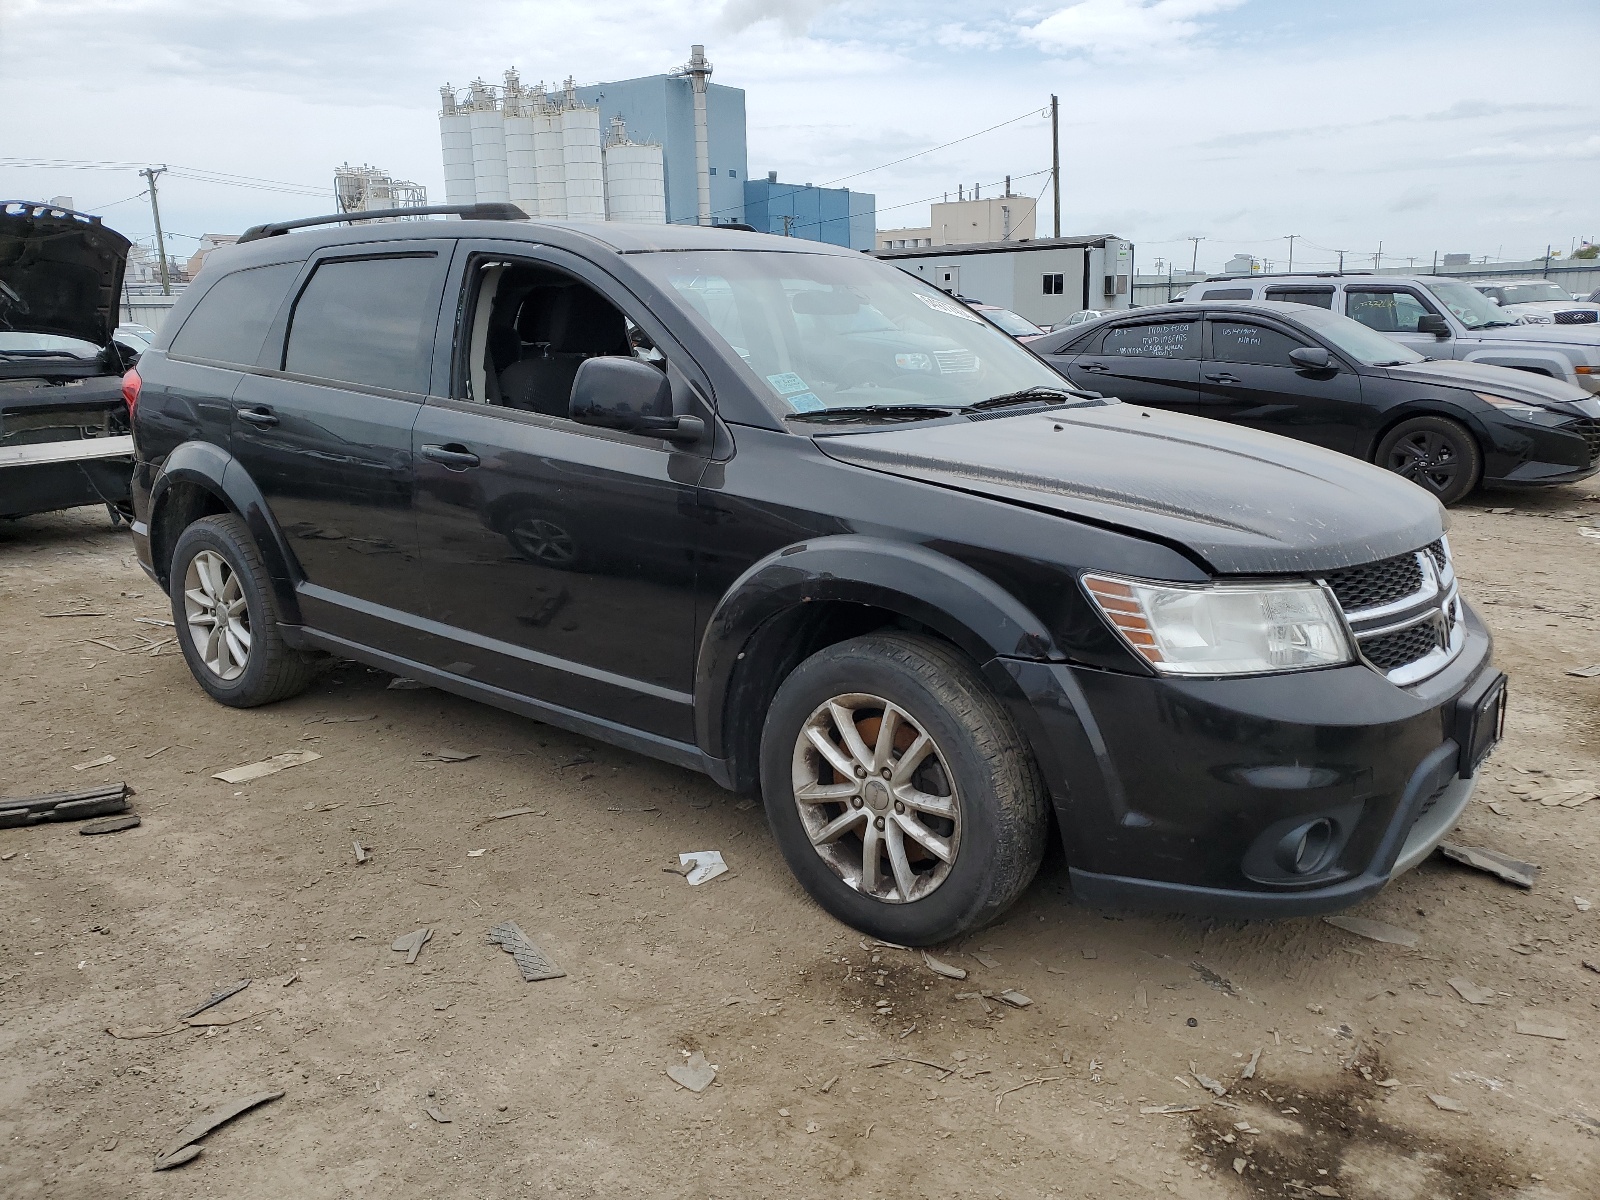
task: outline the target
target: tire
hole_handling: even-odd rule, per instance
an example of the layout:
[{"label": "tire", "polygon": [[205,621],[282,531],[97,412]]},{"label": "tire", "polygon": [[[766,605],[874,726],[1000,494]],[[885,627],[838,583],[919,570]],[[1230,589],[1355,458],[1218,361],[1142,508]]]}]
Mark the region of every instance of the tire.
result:
[{"label": "tire", "polygon": [[1432,494],[1445,506],[1455,505],[1473,491],[1480,481],[1482,470],[1482,452],[1470,430],[1452,419],[1434,416],[1420,416],[1400,422],[1382,440],[1375,455],[1376,464],[1414,482]]},{"label": "tire", "polygon": [[[903,945],[930,945],[999,919],[1031,882],[1042,860],[1049,824],[1049,804],[1031,753],[1015,723],[965,658],[945,644],[922,636],[883,632],[824,648],[800,664],[781,684],[766,716],[761,746],[762,789],[770,825],[784,857],[806,891],[837,919],[874,936]],[[837,713],[842,711],[867,755],[852,756]],[[889,705],[895,710],[883,755],[877,753]],[[813,733],[831,741],[833,758],[817,750]],[[868,869],[868,836],[873,837],[873,879]],[[931,738],[932,750],[921,755],[923,735]],[[954,817],[936,813],[943,800]],[[852,778],[832,765],[851,765]]]},{"label": "tire", "polygon": [[[284,644],[279,627],[280,611],[259,552],[244,522],[232,513],[205,517],[186,527],[175,545],[169,576],[169,592],[178,641],[196,682],[214,699],[231,707],[249,708],[285,699],[304,691],[316,673],[315,659]],[[217,627],[206,619],[210,598],[218,594],[233,614],[235,635],[241,622],[248,641],[244,654],[239,654],[241,639],[222,637],[214,645],[205,631]]]}]

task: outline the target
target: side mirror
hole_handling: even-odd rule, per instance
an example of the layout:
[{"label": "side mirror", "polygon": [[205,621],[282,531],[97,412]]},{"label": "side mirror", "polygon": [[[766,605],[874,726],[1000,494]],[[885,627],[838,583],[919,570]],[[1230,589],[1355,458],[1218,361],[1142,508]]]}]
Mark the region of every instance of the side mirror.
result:
[{"label": "side mirror", "polygon": [[1441,315],[1429,313],[1419,317],[1417,323],[1417,333],[1432,334],[1439,338],[1448,338],[1451,333],[1450,327],[1445,317]]},{"label": "side mirror", "polygon": [[673,415],[670,383],[664,370],[624,357],[597,357],[582,361],[575,377],[569,403],[569,417],[582,424],[659,436],[672,441],[695,441],[704,433],[704,422],[698,417]]},{"label": "side mirror", "polygon": [[1297,367],[1309,370],[1322,370],[1335,369],[1336,365],[1330,352],[1325,347],[1299,347],[1290,351],[1289,358]]}]

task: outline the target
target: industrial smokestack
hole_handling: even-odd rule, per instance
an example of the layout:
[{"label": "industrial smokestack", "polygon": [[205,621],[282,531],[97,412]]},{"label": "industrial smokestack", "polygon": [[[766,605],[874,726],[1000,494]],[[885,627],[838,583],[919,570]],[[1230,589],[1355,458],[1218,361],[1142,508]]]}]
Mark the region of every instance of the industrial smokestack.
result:
[{"label": "industrial smokestack", "polygon": [[690,62],[671,73],[677,76],[687,76],[693,91],[697,193],[697,224],[712,225],[711,214],[706,91],[713,66],[705,59],[704,45],[692,45]]}]

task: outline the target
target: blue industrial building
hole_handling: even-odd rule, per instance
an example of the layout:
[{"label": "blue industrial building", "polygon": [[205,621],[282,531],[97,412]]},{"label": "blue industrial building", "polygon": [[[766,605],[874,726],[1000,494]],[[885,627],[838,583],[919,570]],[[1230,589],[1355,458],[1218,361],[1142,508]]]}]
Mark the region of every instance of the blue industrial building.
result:
[{"label": "blue industrial building", "polygon": [[744,221],[759,231],[820,241],[861,251],[873,250],[875,233],[875,196],[844,189],[780,183],[775,172],[769,172],[764,180],[746,180],[744,187]]},{"label": "blue industrial building", "polygon": [[[634,142],[659,142],[663,148],[667,223],[694,224],[697,220],[697,194],[693,89],[689,77],[662,74],[576,88],[579,103],[599,107],[602,129],[617,115],[624,119],[628,136]],[[747,168],[745,94],[742,89],[708,82],[706,90],[707,136],[712,221],[716,224],[744,222]]]}]

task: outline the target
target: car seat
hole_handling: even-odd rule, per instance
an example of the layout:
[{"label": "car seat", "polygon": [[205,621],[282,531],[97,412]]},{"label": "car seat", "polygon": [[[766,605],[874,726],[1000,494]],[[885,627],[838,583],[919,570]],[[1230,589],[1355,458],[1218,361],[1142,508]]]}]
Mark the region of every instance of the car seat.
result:
[{"label": "car seat", "polygon": [[624,317],[614,306],[587,286],[576,284],[534,288],[524,297],[517,321],[517,332],[522,343],[522,356],[501,372],[499,379],[501,402],[509,407],[556,416],[567,416],[573,382],[580,364],[589,357],[630,354]]}]

